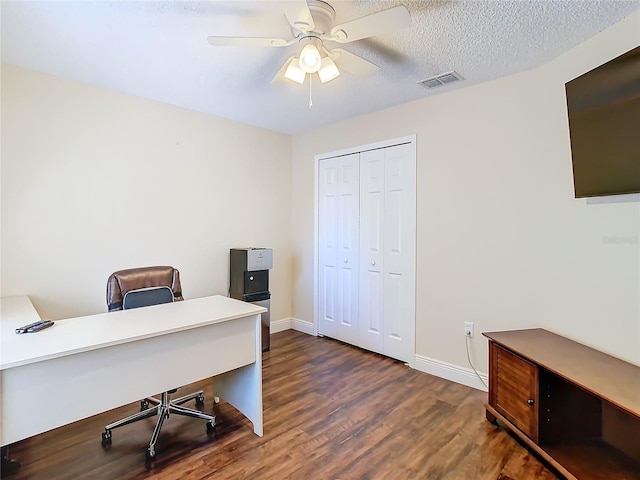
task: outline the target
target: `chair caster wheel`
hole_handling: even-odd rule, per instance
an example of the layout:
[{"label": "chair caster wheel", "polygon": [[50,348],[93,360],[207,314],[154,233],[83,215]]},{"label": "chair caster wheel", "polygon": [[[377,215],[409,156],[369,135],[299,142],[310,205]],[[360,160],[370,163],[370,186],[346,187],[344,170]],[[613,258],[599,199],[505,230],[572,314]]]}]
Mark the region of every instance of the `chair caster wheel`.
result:
[{"label": "chair caster wheel", "polygon": [[152,461],[155,459],[156,453],[154,450],[153,453],[149,447],[147,447],[147,448],[145,451],[145,460],[148,462]]},{"label": "chair caster wheel", "polygon": [[105,447],[109,445],[111,445],[112,441],[111,433],[110,431],[106,431],[102,433],[102,440],[101,442],[103,447]]},{"label": "chair caster wheel", "polygon": [[206,424],[207,433],[211,433],[215,428],[215,423],[211,421],[208,421]]},{"label": "chair caster wheel", "polygon": [[203,407],[205,403],[204,395],[200,394],[202,395],[198,395],[195,399],[195,405],[198,407]]}]

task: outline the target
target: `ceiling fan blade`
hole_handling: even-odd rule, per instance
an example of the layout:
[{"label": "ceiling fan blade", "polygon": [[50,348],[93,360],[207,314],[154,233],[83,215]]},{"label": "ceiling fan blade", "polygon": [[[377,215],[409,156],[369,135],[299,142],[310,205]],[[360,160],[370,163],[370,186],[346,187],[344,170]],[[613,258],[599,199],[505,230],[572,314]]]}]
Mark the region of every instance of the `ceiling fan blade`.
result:
[{"label": "ceiling fan blade", "polygon": [[315,27],[314,21],[306,0],[289,0],[283,3],[284,12],[287,19],[291,26],[304,32],[311,32]]},{"label": "ceiling fan blade", "polygon": [[342,69],[356,76],[363,77],[367,77],[376,73],[381,68],[359,56],[340,48],[330,50],[330,57],[335,62],[339,69]]},{"label": "ceiling fan blade", "polygon": [[341,43],[346,43],[381,34],[390,32],[411,26],[411,15],[405,6],[401,5],[366,16],[335,26],[331,31],[332,40]]},{"label": "ceiling fan blade", "polygon": [[291,45],[294,41],[288,41],[284,39],[256,37],[243,37],[221,36],[210,36],[206,39],[211,45],[216,46],[254,47],[258,46],[271,47],[281,47]]}]

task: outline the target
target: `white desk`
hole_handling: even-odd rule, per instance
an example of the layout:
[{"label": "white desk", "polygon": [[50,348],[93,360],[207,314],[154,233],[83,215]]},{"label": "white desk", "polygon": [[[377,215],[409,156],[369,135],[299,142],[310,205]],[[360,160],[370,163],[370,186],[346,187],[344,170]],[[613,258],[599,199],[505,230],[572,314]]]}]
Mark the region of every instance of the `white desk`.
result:
[{"label": "white desk", "polygon": [[262,436],[261,314],[264,308],[222,296],[212,296],[141,308],[59,320],[51,327],[36,333],[17,335],[14,328],[40,319],[27,296],[0,298],[0,445],[5,445],[156,394],[212,376],[216,395],[234,406],[252,421],[256,435]]}]

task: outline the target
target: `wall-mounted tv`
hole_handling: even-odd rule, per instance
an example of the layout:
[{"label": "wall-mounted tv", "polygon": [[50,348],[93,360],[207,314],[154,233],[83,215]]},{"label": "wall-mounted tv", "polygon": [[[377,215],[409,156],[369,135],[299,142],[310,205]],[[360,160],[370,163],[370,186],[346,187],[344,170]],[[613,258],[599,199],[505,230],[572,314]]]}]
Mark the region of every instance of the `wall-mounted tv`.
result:
[{"label": "wall-mounted tv", "polygon": [[564,84],[565,86],[568,111],[575,198],[633,193],[640,193],[640,46]]}]

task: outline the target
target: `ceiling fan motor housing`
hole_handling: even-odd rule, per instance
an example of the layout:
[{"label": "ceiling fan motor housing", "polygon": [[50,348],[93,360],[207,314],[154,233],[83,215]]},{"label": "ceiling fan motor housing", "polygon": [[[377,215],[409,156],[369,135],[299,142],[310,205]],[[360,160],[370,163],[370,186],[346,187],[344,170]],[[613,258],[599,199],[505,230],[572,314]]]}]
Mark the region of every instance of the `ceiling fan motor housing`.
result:
[{"label": "ceiling fan motor housing", "polygon": [[315,25],[312,30],[308,30],[308,25],[296,24],[291,28],[294,37],[299,37],[302,35],[310,34],[318,36],[330,34],[330,30],[336,13],[334,8],[329,4],[321,0],[308,0],[307,3]]}]

